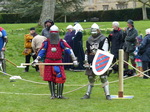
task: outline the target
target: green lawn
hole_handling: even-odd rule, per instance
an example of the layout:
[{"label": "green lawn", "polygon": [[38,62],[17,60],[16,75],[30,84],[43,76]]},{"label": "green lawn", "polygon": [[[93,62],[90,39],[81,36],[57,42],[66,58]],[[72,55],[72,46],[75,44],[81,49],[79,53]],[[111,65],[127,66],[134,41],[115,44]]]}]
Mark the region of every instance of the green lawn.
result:
[{"label": "green lawn", "polygon": [[[150,110],[149,106],[150,102],[150,86],[149,79],[146,80],[138,77],[135,77],[124,81],[124,95],[134,95],[134,99],[125,99],[106,101],[103,90],[100,85],[95,85],[92,92],[91,99],[84,100],[79,99],[84,95],[86,91],[86,87],[79,89],[78,88],[83,86],[87,84],[87,78],[84,74],[84,72],[74,72],[66,71],[67,77],[67,81],[65,85],[64,93],[71,92],[64,95],[70,99],[65,100],[51,100],[48,94],[50,93],[48,87],[47,82],[44,82],[40,76],[39,73],[35,72],[34,68],[30,67],[30,72],[26,73],[22,73],[23,69],[14,67],[13,65],[7,62],[7,73],[13,75],[21,76],[24,79],[34,81],[40,83],[33,83],[21,80],[16,80],[16,82],[10,82],[10,77],[1,73],[0,74],[0,112],[49,112],[47,111],[54,112],[149,112]],[[24,39],[23,35],[27,33],[30,27],[34,27],[38,24],[34,23],[32,24],[1,24],[0,26],[7,30],[8,34],[9,41],[7,45],[6,58],[18,65],[20,65],[20,63],[24,63],[24,57],[22,54],[23,49]],[[149,28],[150,21],[136,21],[135,26],[140,33],[145,34],[145,29]],[[118,95],[118,82],[110,83],[110,91],[112,95]],[[111,28],[111,22],[98,22],[102,29]],[[109,78],[108,77],[109,83],[113,81],[118,80],[118,74],[111,74]],[[60,29],[65,29],[67,25],[74,23],[56,23]],[[86,23],[80,23],[84,28],[88,28],[94,23],[88,22]],[[126,27],[126,22],[120,22],[120,27],[122,28]],[[89,35],[84,35],[83,39],[85,46],[85,42]],[[95,84],[101,84],[98,79]],[[70,92],[76,89],[78,91]],[[109,34],[105,34],[106,36]]]}]

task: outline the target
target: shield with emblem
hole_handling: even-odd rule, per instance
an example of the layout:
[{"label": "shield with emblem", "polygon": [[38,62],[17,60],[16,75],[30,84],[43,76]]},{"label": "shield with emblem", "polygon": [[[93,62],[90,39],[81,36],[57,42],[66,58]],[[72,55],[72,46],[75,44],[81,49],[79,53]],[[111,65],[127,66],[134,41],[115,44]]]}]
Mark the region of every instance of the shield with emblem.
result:
[{"label": "shield with emblem", "polygon": [[108,52],[100,50],[97,50],[97,51],[92,63],[92,69],[95,75],[102,75],[107,71],[111,64],[113,60],[114,55],[113,55]]}]

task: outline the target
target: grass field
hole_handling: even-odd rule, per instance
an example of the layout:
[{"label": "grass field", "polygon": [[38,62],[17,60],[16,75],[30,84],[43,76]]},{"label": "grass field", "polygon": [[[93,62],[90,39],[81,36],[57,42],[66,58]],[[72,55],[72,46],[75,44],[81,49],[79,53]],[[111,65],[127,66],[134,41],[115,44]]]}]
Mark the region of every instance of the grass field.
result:
[{"label": "grass field", "polygon": [[[67,77],[67,81],[65,85],[64,93],[71,92],[63,95],[70,98],[66,100],[51,100],[50,97],[47,82],[44,82],[40,76],[39,73],[35,72],[34,68],[30,67],[30,71],[27,73],[23,73],[23,69],[16,68],[11,64],[7,62],[7,73],[13,75],[21,76],[24,79],[34,81],[40,83],[34,83],[26,81],[21,80],[17,80],[14,82],[10,82],[9,76],[0,73],[0,112],[58,112],[149,112],[150,110],[149,106],[150,102],[150,86],[149,79],[146,80],[138,77],[135,77],[124,81],[124,95],[134,95],[134,98],[129,100],[125,99],[106,101],[103,90],[100,85],[95,85],[91,95],[91,99],[84,100],[79,99],[84,95],[86,91],[86,86],[76,91],[72,92],[71,91],[83,86],[87,84],[87,78],[84,74],[84,72],[74,72],[66,71]],[[24,40],[23,35],[29,32],[26,30],[32,27],[34,27],[38,24],[35,23],[31,24],[1,24],[0,26],[6,29],[8,33],[9,43],[8,41],[6,53],[6,58],[10,60],[16,64],[19,65],[24,62],[24,56],[22,55]],[[140,33],[145,34],[145,29],[149,28],[150,21],[136,21],[135,26]],[[118,82],[114,83],[110,83],[110,91],[112,95],[118,95]],[[111,28],[111,22],[98,22],[102,29],[107,28]],[[118,74],[111,74],[108,78],[109,82],[118,80]],[[56,23],[60,29],[65,29],[67,25],[74,23]],[[80,23],[84,28],[88,28],[94,23],[88,22],[86,23]],[[120,27],[122,28],[126,27],[126,22],[120,22]],[[84,46],[88,35],[83,36]],[[101,84],[99,80],[95,84]],[[106,36],[109,34],[105,34]]]}]

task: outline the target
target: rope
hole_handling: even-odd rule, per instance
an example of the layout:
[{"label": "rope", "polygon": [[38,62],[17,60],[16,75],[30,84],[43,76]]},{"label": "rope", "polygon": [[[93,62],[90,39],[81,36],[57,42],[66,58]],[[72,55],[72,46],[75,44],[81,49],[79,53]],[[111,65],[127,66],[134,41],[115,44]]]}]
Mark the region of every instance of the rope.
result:
[{"label": "rope", "polygon": [[[0,92],[0,94],[10,94],[23,95],[44,95],[42,96],[47,95],[51,95],[49,94],[39,94],[25,93],[18,93],[4,92]],[[79,85],[77,86],[82,86],[78,88],[64,93],[62,94],[68,94],[81,89],[89,85],[89,83],[85,85]],[[23,79],[25,80],[23,81],[29,81],[33,83],[37,83],[38,82],[28,80]],[[126,80],[134,77],[136,76],[131,76],[133,77],[129,77],[122,80]],[[109,82],[110,83],[114,83],[120,81],[118,80]],[[12,76],[12,75],[5,73],[6,75],[11,76]],[[96,85],[103,85],[101,84],[93,84]],[[42,84],[47,84],[45,83],[40,83]],[[72,86],[76,86],[74,85],[69,85]],[[3,73],[1,70],[0,72]],[[66,84],[65,86],[67,86]],[[21,78],[21,80],[22,80],[22,79]],[[39,83],[38,83],[38,84],[39,84]]]},{"label": "rope", "polygon": [[[18,93],[4,92],[0,92],[2,94],[11,94],[24,95],[51,95],[49,94],[39,94],[25,93]],[[64,94],[68,94],[81,89],[84,88],[84,87],[90,85],[88,84],[84,85],[64,85],[67,86],[82,86],[78,88],[64,93]],[[19,79],[27,82],[29,82],[39,84],[47,84],[45,83],[41,83],[29,80],[23,79]],[[144,75],[146,75],[140,71],[127,62],[125,60],[124,62],[128,64],[136,70]],[[5,73],[1,71],[0,72],[2,73],[9,76],[14,76],[7,73]],[[127,80],[136,76],[132,76],[124,79],[122,80]],[[114,83],[120,81],[118,80],[109,82],[110,83]],[[117,63],[119,62],[117,61],[112,65],[111,65],[110,69],[112,67]],[[96,85],[103,85],[101,84],[93,84]],[[96,80],[99,78],[94,79]]]},{"label": "rope", "polygon": [[[29,82],[39,84],[47,84],[45,83],[41,83],[29,80],[23,79],[19,79],[27,82]],[[1,71],[0,72],[11,77],[14,76],[7,73],[5,73]]]},{"label": "rope", "polygon": [[[126,61],[124,59],[124,62],[130,66],[143,75],[144,75],[149,78],[150,78],[150,76],[149,76],[145,74],[143,74],[147,71],[142,72],[136,68]],[[148,69],[148,71],[149,71],[149,70]]]},{"label": "rope", "polygon": [[[25,93],[19,93],[5,92],[0,92],[0,94],[9,94],[22,95],[37,95],[35,96],[42,95],[40,96],[51,95],[49,94],[39,94]],[[83,86],[78,88],[71,91],[69,91],[62,94],[68,94],[83,88],[89,84],[85,84],[87,85],[83,85]],[[122,80],[127,80],[131,78],[135,77],[137,76],[133,76],[129,77]],[[120,81],[118,80],[109,82],[110,83],[114,83]],[[102,85],[100,84],[93,84],[96,85]]]},{"label": "rope", "polygon": [[110,66],[111,69],[114,65],[115,67],[115,63],[116,64],[120,61],[118,59],[116,62]]}]

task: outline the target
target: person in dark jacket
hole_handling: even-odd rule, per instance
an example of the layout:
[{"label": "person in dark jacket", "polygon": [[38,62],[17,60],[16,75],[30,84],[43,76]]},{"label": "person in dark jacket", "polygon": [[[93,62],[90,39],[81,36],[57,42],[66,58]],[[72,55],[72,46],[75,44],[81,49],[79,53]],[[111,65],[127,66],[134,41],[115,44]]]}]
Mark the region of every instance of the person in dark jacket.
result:
[{"label": "person in dark jacket", "polygon": [[[64,40],[68,43],[71,48],[73,47],[73,39],[75,36],[75,30],[73,30],[73,26],[72,25],[68,25],[66,29],[67,29],[67,32],[64,38]],[[66,63],[71,63],[72,61],[70,56],[66,55],[66,54],[65,52],[63,62]],[[67,65],[63,67],[66,69],[64,70],[68,70],[72,68],[72,66],[71,65]]]},{"label": "person in dark jacket", "polygon": [[73,39],[73,47],[72,48],[75,55],[76,56],[79,63],[78,67],[73,68],[74,71],[81,71],[85,70],[84,65],[83,67],[84,61],[84,54],[83,45],[82,36],[83,38],[82,30],[83,30],[82,26],[78,23],[74,26],[75,31],[75,35]]},{"label": "person in dark jacket", "polygon": [[[125,32],[125,38],[124,42],[125,40],[124,44],[123,49],[124,47],[124,57],[125,61],[129,62],[128,61],[130,58],[132,65],[132,66],[136,67],[136,65],[134,61],[134,53],[133,52],[135,51],[136,41],[136,37],[138,36],[138,32],[137,31],[134,27],[134,23],[133,20],[129,19],[127,22],[127,25],[128,27]],[[125,65],[125,69],[127,70],[128,69],[128,65],[126,63]]]},{"label": "person in dark jacket", "polygon": [[[123,43],[123,32],[119,27],[119,22],[115,21],[112,23],[113,30],[109,35],[108,37],[111,43],[110,50],[111,52],[114,56],[113,63],[115,63],[117,61],[118,57],[119,49],[122,49]],[[118,70],[118,65],[117,64],[113,67],[114,72],[115,74]]]},{"label": "person in dark jacket", "polygon": [[[139,47],[139,52],[141,56],[142,63],[143,71],[145,71],[149,69],[150,69],[150,29],[146,29],[146,34],[140,46]],[[150,71],[145,73],[147,74],[146,75],[150,76]],[[148,77],[144,75],[143,78],[144,79],[148,79]]]},{"label": "person in dark jacket", "polygon": [[45,27],[42,31],[42,36],[46,36],[44,37],[48,38],[50,37],[50,32],[49,34],[50,27],[54,25],[54,22],[50,19],[49,19],[45,21],[44,24]]}]

